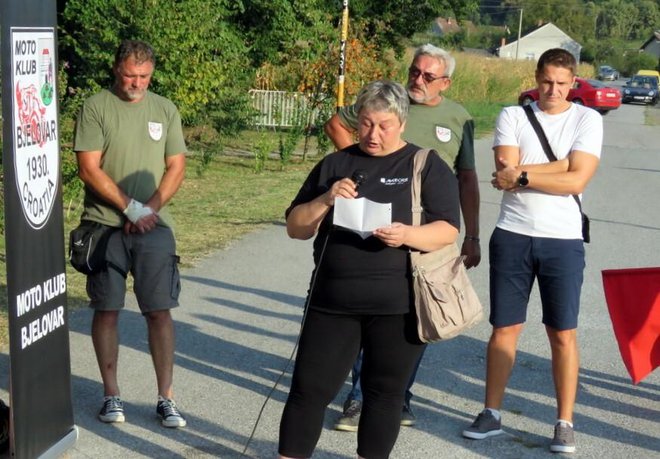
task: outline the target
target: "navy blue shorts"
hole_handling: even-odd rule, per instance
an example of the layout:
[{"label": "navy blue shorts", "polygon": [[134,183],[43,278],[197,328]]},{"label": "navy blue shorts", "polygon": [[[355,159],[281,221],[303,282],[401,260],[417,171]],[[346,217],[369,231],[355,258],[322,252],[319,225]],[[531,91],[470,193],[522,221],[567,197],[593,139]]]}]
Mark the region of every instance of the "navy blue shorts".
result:
[{"label": "navy blue shorts", "polygon": [[539,288],[543,312],[542,322],[549,327],[559,330],[577,329],[580,298],[585,262],[583,241],[579,239],[558,239],[527,236],[496,228],[491,237],[489,245],[490,269],[490,297],[491,301],[490,322],[494,327],[501,327],[524,323],[531,290],[535,279],[538,279]]}]

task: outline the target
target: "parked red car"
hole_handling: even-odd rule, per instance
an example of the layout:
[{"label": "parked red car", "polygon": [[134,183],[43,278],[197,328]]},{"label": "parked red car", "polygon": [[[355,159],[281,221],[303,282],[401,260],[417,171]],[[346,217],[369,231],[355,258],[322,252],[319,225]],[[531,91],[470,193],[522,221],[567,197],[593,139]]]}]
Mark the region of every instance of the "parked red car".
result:
[{"label": "parked red car", "polygon": [[[567,100],[577,104],[583,105],[594,109],[603,115],[607,114],[610,110],[617,109],[621,104],[622,95],[619,89],[606,86],[605,84],[597,80],[585,79],[577,77],[574,85],[567,96]],[[537,89],[530,89],[521,93],[518,101],[520,105],[526,105],[538,100],[539,96]]]}]

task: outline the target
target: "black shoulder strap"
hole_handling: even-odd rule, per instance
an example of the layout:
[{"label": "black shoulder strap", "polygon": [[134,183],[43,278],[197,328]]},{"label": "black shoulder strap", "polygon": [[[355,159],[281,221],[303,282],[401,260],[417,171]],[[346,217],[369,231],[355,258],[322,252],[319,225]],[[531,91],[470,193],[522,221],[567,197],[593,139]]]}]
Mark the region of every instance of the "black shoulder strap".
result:
[{"label": "black shoulder strap", "polygon": [[[554,154],[542,127],[539,122],[537,118],[534,114],[530,103],[527,105],[523,106],[526,115],[538,137],[545,153],[549,160],[550,161],[557,161],[557,158]],[[581,213],[582,211],[580,198],[576,195],[572,195],[578,205]]]},{"label": "black shoulder strap", "polygon": [[532,109],[531,104],[523,106],[523,108],[527,116],[541,143],[545,153],[548,158],[551,162],[557,160],[557,159],[553,152],[546,136],[543,129],[538,120],[534,114]]}]

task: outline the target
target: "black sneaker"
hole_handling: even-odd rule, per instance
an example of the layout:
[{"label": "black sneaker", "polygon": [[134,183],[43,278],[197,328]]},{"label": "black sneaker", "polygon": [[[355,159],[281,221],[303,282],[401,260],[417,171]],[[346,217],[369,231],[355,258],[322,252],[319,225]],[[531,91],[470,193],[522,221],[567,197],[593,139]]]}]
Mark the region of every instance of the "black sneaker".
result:
[{"label": "black sneaker", "polygon": [[555,425],[554,432],[554,437],[550,445],[550,452],[573,453],[576,449],[573,428],[568,424],[563,422],[559,422]]},{"label": "black sneaker", "polygon": [[344,404],[344,409],[341,417],[337,421],[334,426],[335,429],[341,431],[349,431],[354,432],[358,430],[359,420],[362,406],[362,402],[357,400],[347,400]]},{"label": "black sneaker", "polygon": [[186,426],[186,421],[180,413],[173,399],[167,399],[163,397],[159,396],[157,404],[157,413],[161,420],[162,425],[165,427],[173,428]]},{"label": "black sneaker", "polygon": [[102,422],[111,423],[117,423],[124,422],[125,420],[123,405],[123,403],[119,396],[106,396],[102,407],[99,413],[98,417]]},{"label": "black sneaker", "polygon": [[401,420],[400,424],[402,425],[400,426],[414,426],[416,423],[416,419],[409,405],[408,404],[404,404],[402,411]]},{"label": "black sneaker", "polygon": [[470,427],[464,430],[462,433],[464,437],[472,439],[480,440],[485,438],[503,433],[501,426],[501,419],[496,419],[489,409],[484,409],[477,417]]}]

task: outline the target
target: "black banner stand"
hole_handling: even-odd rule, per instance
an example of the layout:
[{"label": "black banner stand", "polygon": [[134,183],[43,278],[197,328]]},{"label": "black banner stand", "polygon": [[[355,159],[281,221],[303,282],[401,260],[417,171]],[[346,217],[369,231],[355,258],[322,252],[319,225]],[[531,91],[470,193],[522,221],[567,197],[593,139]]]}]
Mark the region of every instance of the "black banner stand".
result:
[{"label": "black banner stand", "polygon": [[74,425],[72,405],[63,219],[57,96],[57,20],[55,0],[3,0],[0,7],[1,27],[3,154],[6,255],[10,353],[10,451],[14,458],[57,458],[74,444],[78,437],[78,428]]}]

